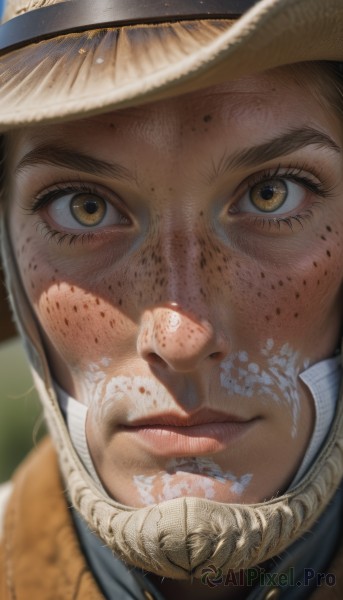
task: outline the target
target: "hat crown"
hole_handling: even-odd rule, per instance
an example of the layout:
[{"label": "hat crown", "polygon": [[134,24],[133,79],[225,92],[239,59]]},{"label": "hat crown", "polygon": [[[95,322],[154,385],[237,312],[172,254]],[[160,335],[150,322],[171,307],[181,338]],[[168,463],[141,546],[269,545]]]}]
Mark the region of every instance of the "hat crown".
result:
[{"label": "hat crown", "polygon": [[2,22],[6,22],[15,17],[27,12],[51,5],[57,4],[61,2],[69,1],[71,0],[7,0],[6,3],[5,10]]}]

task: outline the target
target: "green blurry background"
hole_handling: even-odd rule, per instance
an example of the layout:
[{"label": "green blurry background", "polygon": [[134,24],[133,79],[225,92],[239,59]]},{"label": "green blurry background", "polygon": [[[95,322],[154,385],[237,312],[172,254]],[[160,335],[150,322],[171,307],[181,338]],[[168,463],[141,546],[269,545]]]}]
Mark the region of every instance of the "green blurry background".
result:
[{"label": "green blurry background", "polygon": [[41,411],[36,393],[33,387],[32,379],[21,343],[17,337],[6,298],[7,294],[3,283],[4,277],[0,267],[0,483],[8,479],[15,468],[31,448],[39,439],[43,435],[45,430],[42,424]]},{"label": "green blurry background", "polygon": [[33,387],[31,376],[20,340],[16,338],[0,344],[0,389],[1,393],[0,400],[0,483],[8,479],[15,468],[33,445],[37,442],[44,432],[44,427],[42,423],[41,411],[36,393]]}]

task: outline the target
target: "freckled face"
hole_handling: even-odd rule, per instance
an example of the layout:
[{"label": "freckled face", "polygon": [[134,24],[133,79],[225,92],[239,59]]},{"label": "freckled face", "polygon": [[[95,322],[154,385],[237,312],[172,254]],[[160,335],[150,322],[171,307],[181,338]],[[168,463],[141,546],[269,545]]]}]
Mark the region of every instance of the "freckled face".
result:
[{"label": "freckled face", "polygon": [[340,323],[343,215],[343,192],[340,123],[306,88],[299,86],[286,69],[274,73],[252,77],[176,99],[67,124],[39,127],[13,135],[9,141],[12,171],[10,217],[12,239],[25,289],[40,324],[55,377],[63,388],[88,406],[87,437],[90,451],[102,482],[112,496],[127,504],[140,506],[182,494],[196,495],[227,502],[257,502],[278,492],[291,481],[307,446],[313,426],[313,404],[297,375],[309,364],[331,355],[338,343]]}]

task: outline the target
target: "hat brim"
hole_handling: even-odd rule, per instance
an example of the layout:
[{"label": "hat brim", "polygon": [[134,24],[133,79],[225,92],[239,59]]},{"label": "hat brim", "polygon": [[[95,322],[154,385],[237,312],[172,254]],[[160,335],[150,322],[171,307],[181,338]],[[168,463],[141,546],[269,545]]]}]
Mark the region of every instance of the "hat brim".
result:
[{"label": "hat brim", "polygon": [[84,117],[182,94],[284,65],[307,61],[343,61],[343,0],[262,0],[236,22],[221,20],[185,21],[154,25],[139,25],[70,34],[39,42],[14,51],[2,57],[0,61],[0,131],[37,123],[47,123]]}]

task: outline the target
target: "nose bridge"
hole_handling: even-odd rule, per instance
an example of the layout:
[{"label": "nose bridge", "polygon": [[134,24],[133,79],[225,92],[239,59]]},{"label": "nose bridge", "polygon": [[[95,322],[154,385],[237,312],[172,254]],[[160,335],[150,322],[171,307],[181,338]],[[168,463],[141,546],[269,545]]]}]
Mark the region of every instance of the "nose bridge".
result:
[{"label": "nose bridge", "polygon": [[184,227],[168,236],[167,232],[161,242],[162,250],[162,260],[165,272],[166,296],[165,300],[168,302],[173,302],[189,311],[203,316],[204,319],[209,318],[210,292],[208,281],[208,276],[205,272],[204,267],[206,260],[204,253],[202,241],[197,233],[193,229]]},{"label": "nose bridge", "polygon": [[[155,273],[154,283],[148,294],[144,312],[141,316],[137,345],[138,353],[150,364],[167,366],[174,371],[192,372],[198,369],[203,364],[209,365],[215,359],[222,360],[228,352],[229,341],[225,333],[224,313],[218,292],[220,283],[218,279],[221,275],[214,264],[218,262],[218,253],[211,241],[190,225],[176,228],[176,220],[169,219],[170,229],[166,228],[161,232],[158,245],[150,250]],[[155,286],[157,280],[159,285]]]}]

